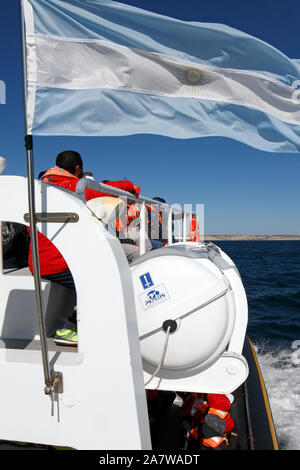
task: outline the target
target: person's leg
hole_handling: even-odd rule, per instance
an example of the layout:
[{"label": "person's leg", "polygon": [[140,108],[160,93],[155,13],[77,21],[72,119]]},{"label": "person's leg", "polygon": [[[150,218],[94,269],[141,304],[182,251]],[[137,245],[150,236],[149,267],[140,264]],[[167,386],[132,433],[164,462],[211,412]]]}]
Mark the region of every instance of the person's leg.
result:
[{"label": "person's leg", "polygon": [[163,243],[159,240],[156,240],[150,239],[150,244],[151,242],[152,249],[155,249],[163,247]]},{"label": "person's leg", "polygon": [[122,243],[122,247],[124,251],[128,261],[128,263],[130,263],[138,257],[140,256],[140,250],[139,246],[131,244]]},{"label": "person's leg", "polygon": [[42,278],[50,281],[64,286],[65,287],[70,289],[75,290],[75,286],[72,274],[71,274],[70,270],[68,270],[63,272],[47,275]]},{"label": "person's leg", "polygon": [[[56,330],[55,341],[60,344],[67,345],[72,345],[76,346],[78,342],[77,329],[77,310],[76,305],[73,311],[69,316],[68,320],[64,326],[60,329]],[[42,278],[61,285],[71,290],[75,291],[75,286],[72,274],[69,270],[66,271],[45,276]]]}]

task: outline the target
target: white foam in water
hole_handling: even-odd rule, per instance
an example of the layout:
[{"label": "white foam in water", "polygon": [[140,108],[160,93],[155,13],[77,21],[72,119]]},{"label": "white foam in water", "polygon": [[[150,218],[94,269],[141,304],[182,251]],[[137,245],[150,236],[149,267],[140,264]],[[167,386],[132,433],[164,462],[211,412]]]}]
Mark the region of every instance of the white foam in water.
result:
[{"label": "white foam in water", "polygon": [[278,440],[280,450],[300,450],[300,432],[299,434],[300,421],[300,355],[298,351],[296,357],[292,347],[290,351],[279,351],[267,352],[261,351],[257,352],[257,356],[265,383],[267,390]]}]

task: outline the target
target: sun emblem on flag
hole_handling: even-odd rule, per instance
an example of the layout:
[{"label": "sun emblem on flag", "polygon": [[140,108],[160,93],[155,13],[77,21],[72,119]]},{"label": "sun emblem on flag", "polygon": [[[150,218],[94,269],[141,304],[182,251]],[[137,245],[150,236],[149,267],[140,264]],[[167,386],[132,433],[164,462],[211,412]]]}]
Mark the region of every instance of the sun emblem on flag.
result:
[{"label": "sun emblem on flag", "polygon": [[215,79],[214,75],[209,71],[200,67],[201,66],[194,66],[189,64],[187,65],[180,65],[176,70],[174,66],[174,74],[181,84],[181,90],[188,95],[201,94],[207,86],[211,84]]},{"label": "sun emblem on flag", "polygon": [[188,66],[186,69],[186,79],[189,84],[193,86],[202,85],[204,74],[200,69],[193,67]]}]

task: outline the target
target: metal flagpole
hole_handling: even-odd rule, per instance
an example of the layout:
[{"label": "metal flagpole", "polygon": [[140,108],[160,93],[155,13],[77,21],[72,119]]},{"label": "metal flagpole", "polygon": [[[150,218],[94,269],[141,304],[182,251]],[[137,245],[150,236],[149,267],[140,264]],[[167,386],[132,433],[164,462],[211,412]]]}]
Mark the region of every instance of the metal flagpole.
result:
[{"label": "metal flagpole", "polygon": [[38,319],[42,358],[45,383],[45,394],[53,394],[53,389],[50,371],[49,359],[44,316],[41,282],[38,248],[37,230],[36,226],[35,207],[34,173],[33,148],[33,142],[32,135],[28,135],[27,110],[27,76],[26,53],[25,22],[24,17],[23,4],[22,0],[20,0],[20,10],[22,41],[23,71],[24,101],[25,123],[25,144],[27,160],[28,199],[29,203],[30,234],[32,254],[33,270]]}]

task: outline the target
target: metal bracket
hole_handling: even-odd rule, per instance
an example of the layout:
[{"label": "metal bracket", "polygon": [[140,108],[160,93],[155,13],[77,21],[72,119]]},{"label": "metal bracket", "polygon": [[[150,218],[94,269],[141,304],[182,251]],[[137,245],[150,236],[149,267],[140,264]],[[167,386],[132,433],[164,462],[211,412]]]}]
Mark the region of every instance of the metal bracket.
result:
[{"label": "metal bracket", "polygon": [[[36,213],[34,216],[35,222],[60,223],[74,223],[78,222],[79,218],[78,214],[74,213],[67,213],[61,212],[63,213]],[[29,223],[30,219],[29,220],[29,215],[27,212],[25,215],[24,213],[24,218],[25,222]]]},{"label": "metal bracket", "polygon": [[52,386],[56,394],[57,393],[63,393],[63,376],[62,372],[52,371],[51,372]]},{"label": "metal bracket", "polygon": [[63,374],[60,372],[55,371],[51,371],[51,385],[47,387],[46,386],[45,392],[46,394],[51,396],[51,416],[54,416],[55,394],[63,393]]}]

